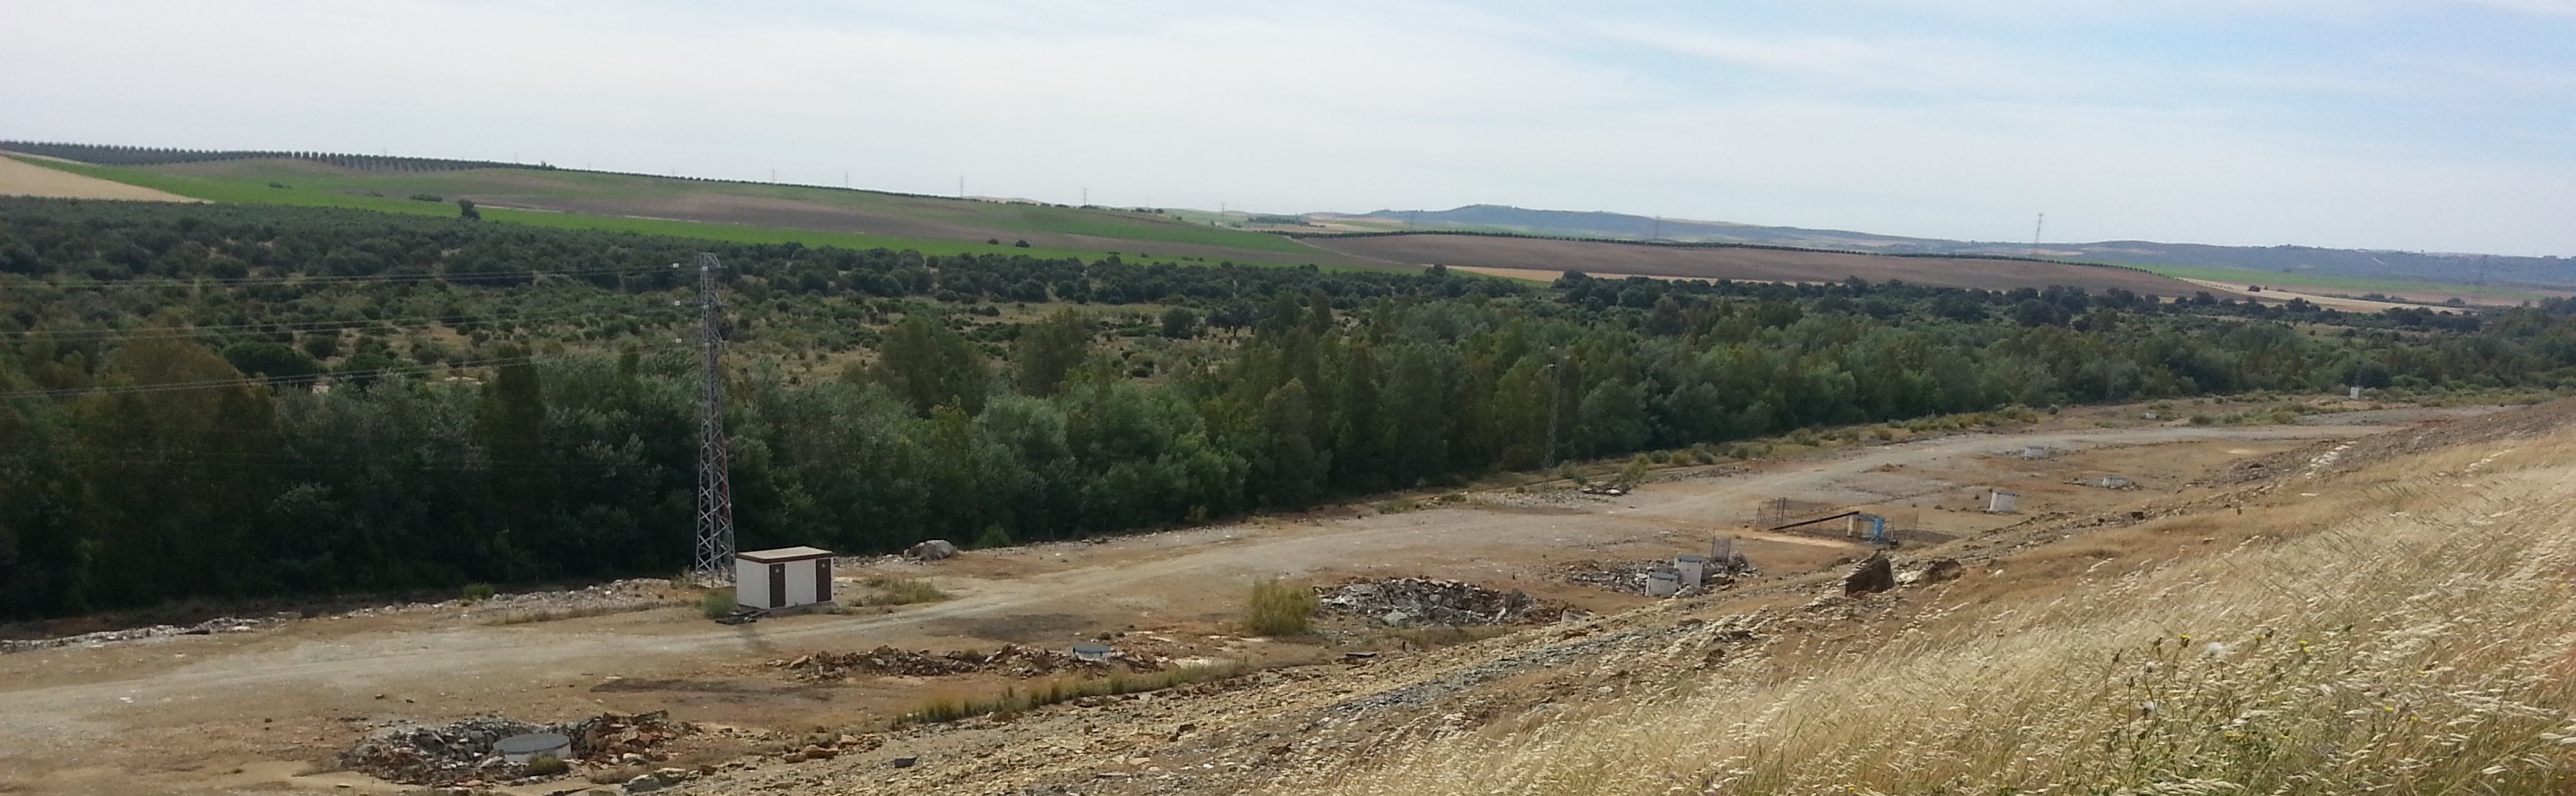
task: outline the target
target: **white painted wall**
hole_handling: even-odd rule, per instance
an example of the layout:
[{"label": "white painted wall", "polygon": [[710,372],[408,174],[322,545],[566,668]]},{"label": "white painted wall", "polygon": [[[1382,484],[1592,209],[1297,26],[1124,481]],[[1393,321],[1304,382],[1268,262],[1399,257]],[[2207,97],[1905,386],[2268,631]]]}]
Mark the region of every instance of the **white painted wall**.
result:
[{"label": "white painted wall", "polygon": [[769,605],[770,595],[769,573],[772,565],[737,557],[736,561],[737,603],[744,606],[767,609],[798,606],[819,603],[819,571],[829,571],[819,566],[816,559],[783,562],[787,603],[783,606]]}]

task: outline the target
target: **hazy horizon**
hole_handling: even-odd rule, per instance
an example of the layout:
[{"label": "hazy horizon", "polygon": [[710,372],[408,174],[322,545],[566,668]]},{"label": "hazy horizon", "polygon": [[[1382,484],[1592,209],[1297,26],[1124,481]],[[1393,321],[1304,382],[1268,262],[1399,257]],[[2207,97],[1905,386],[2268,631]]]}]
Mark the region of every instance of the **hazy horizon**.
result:
[{"label": "hazy horizon", "polygon": [[157,1],[23,5],[0,35],[0,138],[213,149],[306,150],[502,160],[658,174],[807,183],[940,195],[965,193],[1071,203],[1345,213],[1492,204],[1965,240],[2026,241],[2040,212],[2048,242],[2120,240],[2576,256],[2576,44],[2576,2],[2561,0],[2358,1],[2202,0],[2156,5],[2009,2],[1959,9],[1909,0],[1695,7],[1637,3],[1569,10],[1545,4],[1153,5],[1125,2],[887,6],[817,2],[751,8],[679,2],[514,4],[442,0],[220,6]]}]

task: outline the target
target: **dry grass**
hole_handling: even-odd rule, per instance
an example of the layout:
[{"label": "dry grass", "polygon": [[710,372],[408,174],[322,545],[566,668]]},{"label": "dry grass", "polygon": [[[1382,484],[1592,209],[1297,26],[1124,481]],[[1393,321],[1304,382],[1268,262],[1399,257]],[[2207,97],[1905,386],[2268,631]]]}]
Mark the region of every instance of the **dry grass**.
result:
[{"label": "dry grass", "polygon": [[2576,793],[2576,547],[2563,522],[2576,508],[2576,436],[2484,444],[2378,465],[2346,477],[2290,480],[2241,515],[2232,512],[2130,529],[2126,537],[2085,536],[2001,563],[2007,572],[1920,597],[1909,624],[1884,638],[1783,636],[1761,653],[1732,656],[1713,672],[1689,674],[1676,656],[1668,686],[1598,704],[1574,716],[1538,711],[1466,734],[1453,733],[1373,756],[1372,766],[1287,785],[1289,791],[1358,794]]},{"label": "dry grass", "polygon": [[1137,674],[1114,674],[1106,677],[1081,679],[1061,678],[1026,686],[1008,686],[997,694],[981,698],[950,694],[934,695],[898,717],[897,723],[939,723],[998,713],[1017,713],[1044,706],[1088,697],[1111,696],[1160,690],[1180,685],[1233,676],[1244,672],[1247,667],[1236,663],[1215,663],[1203,665],[1185,665],[1157,672]]},{"label": "dry grass", "polygon": [[1319,600],[1311,584],[1274,578],[1257,581],[1251,588],[1244,611],[1244,624],[1251,633],[1264,636],[1286,636],[1305,632],[1319,605]]},{"label": "dry grass", "polygon": [[863,596],[854,601],[858,606],[890,606],[949,600],[954,596],[939,589],[928,580],[898,578],[879,576],[866,579],[863,583],[868,588],[876,590],[875,594]]}]

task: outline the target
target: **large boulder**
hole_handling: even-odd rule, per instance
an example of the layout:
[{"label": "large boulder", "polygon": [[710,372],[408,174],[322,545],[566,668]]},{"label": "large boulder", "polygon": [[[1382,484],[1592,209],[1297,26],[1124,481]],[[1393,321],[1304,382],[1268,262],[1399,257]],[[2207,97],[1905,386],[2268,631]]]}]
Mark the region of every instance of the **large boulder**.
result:
[{"label": "large boulder", "polygon": [[1878,551],[1855,566],[1846,576],[1844,582],[1844,595],[1848,597],[1891,590],[1896,586],[1896,582],[1891,559],[1884,551]]},{"label": "large boulder", "polygon": [[934,539],[921,542],[908,549],[905,554],[908,558],[926,561],[947,559],[958,555],[960,549],[950,541]]}]

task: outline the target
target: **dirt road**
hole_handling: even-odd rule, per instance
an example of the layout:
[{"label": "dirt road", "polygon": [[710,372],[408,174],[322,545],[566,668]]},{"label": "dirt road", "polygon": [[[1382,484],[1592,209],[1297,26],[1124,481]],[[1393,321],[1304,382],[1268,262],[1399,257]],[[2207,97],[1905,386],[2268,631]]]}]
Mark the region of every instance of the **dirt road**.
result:
[{"label": "dirt road", "polygon": [[172,654],[197,656],[161,666],[84,666],[81,659],[114,650],[66,650],[43,653],[43,673],[33,653],[0,661],[0,749],[29,752],[107,738],[161,710],[214,708],[237,701],[248,712],[260,693],[361,693],[410,689],[431,678],[521,689],[599,672],[635,671],[680,658],[775,655],[791,647],[868,645],[937,623],[1064,611],[1066,605],[1116,603],[1144,612],[1190,610],[1156,594],[1181,594],[1185,582],[1222,580],[1230,585],[1252,574],[1350,570],[1354,561],[1384,559],[1472,566],[1482,551],[1511,546],[1596,547],[1673,533],[1676,524],[1719,524],[1749,501],[1882,469],[2044,444],[2061,450],[2202,440],[2295,440],[2355,437],[2389,429],[2383,426],[2160,427],[1954,437],[1869,448],[1755,473],[1651,485],[1597,510],[1520,515],[1472,506],[1312,523],[1238,524],[1159,535],[1140,560],[975,582],[957,599],[878,616],[805,616],[731,628],[636,629],[611,625],[570,631],[564,623],[511,627],[461,626],[426,630],[392,630],[238,644],[222,650],[169,645]]}]

